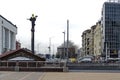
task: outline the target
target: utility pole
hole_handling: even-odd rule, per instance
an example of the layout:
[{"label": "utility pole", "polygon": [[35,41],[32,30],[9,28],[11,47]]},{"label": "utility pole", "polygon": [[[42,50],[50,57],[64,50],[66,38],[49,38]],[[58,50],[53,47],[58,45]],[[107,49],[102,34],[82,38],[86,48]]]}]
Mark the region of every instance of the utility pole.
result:
[{"label": "utility pole", "polygon": [[69,20],[67,20],[67,57],[66,55],[67,59],[67,62],[69,58],[68,49],[69,45],[68,47],[69,43]]},{"label": "utility pole", "polygon": [[36,18],[39,16],[34,16],[34,14],[31,15],[33,16],[28,19],[29,21],[30,19],[32,27],[31,30],[31,48],[33,55],[34,53],[34,36],[35,28],[34,30]]}]

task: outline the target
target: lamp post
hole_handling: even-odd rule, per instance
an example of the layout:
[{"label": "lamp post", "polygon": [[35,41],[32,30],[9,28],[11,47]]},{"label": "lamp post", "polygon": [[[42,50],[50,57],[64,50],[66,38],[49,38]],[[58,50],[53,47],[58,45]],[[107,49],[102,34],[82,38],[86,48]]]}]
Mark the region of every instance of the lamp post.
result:
[{"label": "lamp post", "polygon": [[49,39],[49,45],[48,50],[49,48],[49,53],[51,56],[51,36]]},{"label": "lamp post", "polygon": [[35,28],[34,30],[36,18],[39,16],[34,16],[34,14],[31,15],[33,16],[28,19],[29,21],[30,19],[32,27],[31,30],[31,48],[33,55],[34,53],[34,36]]},{"label": "lamp post", "polygon": [[63,32],[64,36],[64,50],[63,57],[65,60],[66,55],[65,57],[65,31]]}]

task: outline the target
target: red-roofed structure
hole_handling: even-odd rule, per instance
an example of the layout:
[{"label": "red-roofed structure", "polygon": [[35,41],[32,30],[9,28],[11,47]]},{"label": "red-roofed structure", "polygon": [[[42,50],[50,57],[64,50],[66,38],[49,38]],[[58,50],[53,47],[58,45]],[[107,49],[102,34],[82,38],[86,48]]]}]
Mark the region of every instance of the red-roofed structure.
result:
[{"label": "red-roofed structure", "polygon": [[40,56],[33,54],[30,50],[23,48],[20,49],[9,51],[0,55],[0,60],[7,61],[8,61],[14,58],[19,57],[24,57],[34,61],[45,61],[45,58],[40,57]]}]

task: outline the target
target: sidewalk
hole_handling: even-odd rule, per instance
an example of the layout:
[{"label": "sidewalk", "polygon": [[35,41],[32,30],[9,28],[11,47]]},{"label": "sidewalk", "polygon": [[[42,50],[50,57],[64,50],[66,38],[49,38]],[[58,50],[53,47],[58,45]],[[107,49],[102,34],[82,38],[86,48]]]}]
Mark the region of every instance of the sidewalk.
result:
[{"label": "sidewalk", "polygon": [[120,80],[120,73],[102,73],[92,72],[94,73],[90,72],[91,73],[87,72],[58,72],[60,73],[56,72],[48,72],[43,74],[45,75],[43,76],[42,76],[41,80]]},{"label": "sidewalk", "polygon": [[93,71],[89,72],[90,71],[86,72],[82,72],[84,71],[78,72],[14,72],[8,71],[10,72],[4,71],[0,71],[0,80],[120,80],[120,72],[98,72],[100,71],[92,72]]}]

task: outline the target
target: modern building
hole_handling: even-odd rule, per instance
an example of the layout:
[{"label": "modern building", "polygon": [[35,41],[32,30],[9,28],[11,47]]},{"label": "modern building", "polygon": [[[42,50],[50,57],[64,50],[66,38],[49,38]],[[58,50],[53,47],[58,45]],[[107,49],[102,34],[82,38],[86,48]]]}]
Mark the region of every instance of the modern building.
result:
[{"label": "modern building", "polygon": [[16,25],[15,25],[8,20],[2,16],[0,14],[0,53],[3,53],[7,51],[14,50],[16,49],[16,39],[17,29]]},{"label": "modern building", "polygon": [[110,0],[109,2],[105,2],[103,5],[102,12],[102,21],[101,19],[102,23],[102,54],[105,58],[106,55],[106,57],[110,57],[115,58],[120,57],[120,2],[119,0],[115,1],[117,0],[112,1],[114,0]]},{"label": "modern building", "polygon": [[101,27],[102,29],[101,25],[101,21],[100,21],[96,23],[96,27],[94,31],[94,56],[97,58],[101,56],[101,46],[102,36],[102,32]]}]

